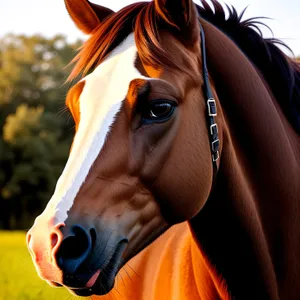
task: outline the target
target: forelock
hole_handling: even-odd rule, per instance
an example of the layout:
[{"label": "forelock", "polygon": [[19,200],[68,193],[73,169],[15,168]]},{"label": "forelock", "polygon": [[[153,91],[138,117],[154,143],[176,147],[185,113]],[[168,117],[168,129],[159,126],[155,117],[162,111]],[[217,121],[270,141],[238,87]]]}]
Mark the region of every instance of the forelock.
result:
[{"label": "forelock", "polygon": [[72,61],[75,65],[68,79],[73,80],[80,76],[84,76],[89,73],[103,61],[111,51],[119,45],[130,33],[134,32],[136,44],[140,58],[145,64],[152,66],[158,66],[162,64],[169,66],[173,68],[179,68],[169,57],[160,40],[159,33],[159,29],[169,27],[172,31],[171,25],[165,23],[155,10],[154,2],[140,2],[132,4],[109,16],[95,30],[89,39],[84,43],[76,57]]}]

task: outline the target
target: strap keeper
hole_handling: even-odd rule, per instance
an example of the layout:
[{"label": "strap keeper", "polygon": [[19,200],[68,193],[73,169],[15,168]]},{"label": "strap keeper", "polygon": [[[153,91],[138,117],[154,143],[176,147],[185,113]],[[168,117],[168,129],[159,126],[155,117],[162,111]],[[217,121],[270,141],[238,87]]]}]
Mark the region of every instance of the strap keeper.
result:
[{"label": "strap keeper", "polygon": [[208,115],[211,117],[213,117],[217,116],[217,111],[216,102],[214,98],[211,98],[207,100],[208,111]]},{"label": "strap keeper", "polygon": [[217,151],[217,152],[212,154],[212,158],[213,162],[215,162],[219,160],[219,151]]},{"label": "strap keeper", "polygon": [[211,148],[213,153],[214,153],[218,152],[220,143],[219,139],[214,140],[211,144]]},{"label": "strap keeper", "polygon": [[212,136],[218,135],[218,127],[216,123],[215,123],[211,125],[210,128],[210,132]]}]

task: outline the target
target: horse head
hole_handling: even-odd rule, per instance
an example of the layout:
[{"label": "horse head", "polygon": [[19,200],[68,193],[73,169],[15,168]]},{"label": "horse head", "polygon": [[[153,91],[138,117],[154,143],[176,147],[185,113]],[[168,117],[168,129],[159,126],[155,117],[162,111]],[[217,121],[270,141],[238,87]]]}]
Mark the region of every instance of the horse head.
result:
[{"label": "horse head", "polygon": [[[202,70],[200,27],[196,7],[191,0],[159,0],[131,5],[116,13],[104,7],[93,4],[86,0],[65,0],[67,10],[78,28],[91,36],[79,54],[73,75],[81,71],[86,75],[72,87],[67,96],[66,103],[76,122],[76,132],[68,160],[51,199],[44,211],[35,221],[27,236],[28,246],[40,276],[54,286],[64,285],[78,295],[105,294],[112,289],[116,275],[122,266],[151,243],[172,225],[189,220],[197,215],[208,199],[212,186],[213,168],[206,114],[207,109],[203,86],[204,82]],[[222,131],[219,125],[220,136]]]}]

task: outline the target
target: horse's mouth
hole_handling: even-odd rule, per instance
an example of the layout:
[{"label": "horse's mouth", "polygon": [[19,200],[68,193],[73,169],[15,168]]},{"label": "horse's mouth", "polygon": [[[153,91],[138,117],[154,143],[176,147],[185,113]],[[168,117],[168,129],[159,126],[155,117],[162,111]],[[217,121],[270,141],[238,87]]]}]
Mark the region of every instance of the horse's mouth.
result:
[{"label": "horse's mouth", "polygon": [[70,291],[77,296],[86,297],[94,295],[104,295],[108,293],[112,290],[114,286],[115,280],[117,274],[124,264],[124,261],[122,256],[126,247],[126,243],[120,243],[116,248],[110,259],[106,265],[102,269],[98,269],[88,280],[84,288],[70,288]]}]

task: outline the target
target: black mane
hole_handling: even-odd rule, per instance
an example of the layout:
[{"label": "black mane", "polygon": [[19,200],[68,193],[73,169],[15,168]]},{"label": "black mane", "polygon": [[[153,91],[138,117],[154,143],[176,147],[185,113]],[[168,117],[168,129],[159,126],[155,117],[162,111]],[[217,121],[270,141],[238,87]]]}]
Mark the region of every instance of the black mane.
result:
[{"label": "black mane", "polygon": [[201,0],[203,7],[197,6],[200,16],[212,24],[217,27],[233,40],[242,51],[259,70],[266,80],[279,104],[290,122],[300,134],[300,64],[288,57],[279,49],[278,44],[289,49],[282,41],[275,39],[264,39],[258,25],[265,25],[261,22],[257,20],[260,18],[252,18],[242,21],[245,10],[239,15],[234,7],[226,6],[230,17],[226,18],[224,8],[215,0],[211,0],[213,6],[213,10],[205,0]]}]

